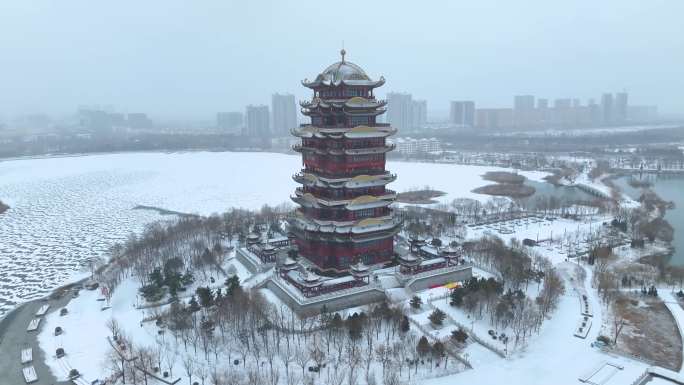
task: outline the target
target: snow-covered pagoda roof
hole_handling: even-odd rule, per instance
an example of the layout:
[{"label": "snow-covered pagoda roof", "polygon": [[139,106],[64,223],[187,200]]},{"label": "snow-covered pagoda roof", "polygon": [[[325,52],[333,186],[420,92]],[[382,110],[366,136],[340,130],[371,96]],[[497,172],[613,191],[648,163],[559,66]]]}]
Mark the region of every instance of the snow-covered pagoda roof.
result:
[{"label": "snow-covered pagoda roof", "polygon": [[323,149],[315,147],[309,147],[299,144],[292,146],[293,151],[300,152],[309,152],[323,155],[327,154],[334,155],[344,155],[342,154],[351,155],[376,154],[385,153],[391,151],[396,147],[394,143],[389,143],[385,145],[377,147],[366,147],[350,149],[343,149],[331,148]]},{"label": "snow-covered pagoda roof", "polygon": [[443,254],[441,255],[450,256],[455,256],[459,254],[460,254],[461,250],[458,248],[450,245],[446,247],[441,249],[440,252]]},{"label": "snow-covered pagoda roof", "polygon": [[333,107],[338,108],[348,107],[355,109],[373,109],[385,106],[388,103],[384,100],[369,99],[357,96],[347,99],[332,99],[324,100],[319,98],[315,98],[310,101],[301,101],[300,106],[307,109],[323,108],[328,109]]},{"label": "snow-covered pagoda roof", "polygon": [[290,197],[293,201],[307,207],[322,207],[345,206],[346,209],[351,210],[356,210],[372,208],[385,207],[391,204],[396,198],[396,192],[389,190],[387,190],[384,195],[378,196],[366,195],[351,199],[329,199],[321,197],[317,197],[310,193],[306,193],[300,190],[296,190],[295,196]]},{"label": "snow-covered pagoda roof", "polygon": [[344,137],[352,139],[355,138],[369,138],[376,137],[378,138],[387,137],[396,133],[397,129],[390,126],[366,126],[362,125],[351,128],[322,128],[310,125],[306,125],[291,129],[291,133],[295,136],[303,138],[308,138],[315,137],[322,138],[331,137],[340,138]]},{"label": "snow-covered pagoda roof", "polygon": [[287,256],[283,262],[282,267],[285,270],[292,270],[297,269],[298,263],[293,259]]},{"label": "snow-covered pagoda roof", "polygon": [[398,226],[402,223],[400,218],[389,216],[374,218],[369,218],[357,221],[338,222],[329,220],[319,220],[307,218],[299,211],[295,211],[295,215],[292,222],[295,228],[308,231],[315,231],[323,233],[338,234],[363,234],[373,232],[387,231],[398,232]]},{"label": "snow-covered pagoda roof", "polygon": [[263,245],[262,248],[263,251],[269,253],[275,252],[276,250],[275,246],[272,245],[268,243],[267,243]]},{"label": "snow-covered pagoda roof", "polygon": [[410,253],[407,253],[407,254],[399,256],[399,263],[405,266],[416,266],[420,264],[421,262],[421,258],[417,256]]},{"label": "snow-covered pagoda roof", "polygon": [[324,86],[338,86],[343,84],[350,86],[359,86],[378,87],[384,84],[385,80],[382,76],[378,81],[373,81],[360,66],[345,60],[346,51],[341,50],[342,60],[332,64],[325,69],[316,77],[314,81],[310,81],[306,79],[302,81],[303,85],[310,88],[314,88]]},{"label": "snow-covered pagoda roof", "polygon": [[359,261],[359,262],[351,266],[350,267],[350,271],[352,275],[356,278],[361,278],[366,277],[370,275],[370,272],[369,267],[365,265],[362,261]]},{"label": "snow-covered pagoda roof", "polygon": [[354,188],[380,186],[393,182],[396,178],[396,174],[392,174],[388,172],[377,175],[361,175],[353,177],[340,178],[336,179],[317,176],[311,173],[301,172],[294,175],[293,179],[298,182],[308,186],[331,187],[341,187]]},{"label": "snow-covered pagoda roof", "polygon": [[321,284],[320,276],[311,271],[306,271],[306,272],[302,274],[300,272],[300,279],[303,284],[309,286],[317,286]]}]

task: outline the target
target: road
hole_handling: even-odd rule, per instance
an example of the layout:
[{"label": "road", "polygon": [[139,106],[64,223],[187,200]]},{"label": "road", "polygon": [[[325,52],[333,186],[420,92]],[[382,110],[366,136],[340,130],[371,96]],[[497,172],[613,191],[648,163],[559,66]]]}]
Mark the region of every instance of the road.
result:
[{"label": "road", "polygon": [[37,338],[39,332],[43,326],[44,322],[41,323],[38,331],[28,332],[26,328],[32,319],[36,318],[35,314],[43,304],[50,304],[49,313],[57,311],[66,305],[71,298],[70,290],[67,295],[57,299],[55,295],[26,303],[9,313],[0,323],[0,385],[17,385],[26,384],[21,370],[25,365],[21,364],[21,349],[33,348],[33,361],[30,365],[34,365],[38,380],[31,385],[62,385],[71,384],[71,382],[58,382],[45,363],[45,356],[38,343]]}]

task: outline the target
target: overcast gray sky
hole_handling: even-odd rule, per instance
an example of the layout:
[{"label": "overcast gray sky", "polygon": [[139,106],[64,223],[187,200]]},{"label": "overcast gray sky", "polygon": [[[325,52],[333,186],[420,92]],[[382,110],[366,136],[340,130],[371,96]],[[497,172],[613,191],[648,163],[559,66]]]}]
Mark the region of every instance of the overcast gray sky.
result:
[{"label": "overcast gray sky", "polygon": [[449,99],[473,99],[480,106],[511,106],[512,95],[525,93],[545,97],[599,97],[601,92],[628,90],[633,104],[657,104],[663,112],[684,112],[684,1],[680,0],[458,1],[271,1],[79,0],[1,0],[0,5],[0,115],[10,115],[39,111],[54,114],[72,113],[80,105],[109,105],[122,112],[143,111],[157,117],[212,118],[216,111],[242,110],[246,104],[269,103],[272,92],[293,92],[299,99],[311,97],[299,82],[306,77],[311,78],[338,58],[343,39],[349,60],[363,67],[372,78],[384,75],[388,82],[381,91],[405,91],[427,100],[432,116],[447,111]]}]

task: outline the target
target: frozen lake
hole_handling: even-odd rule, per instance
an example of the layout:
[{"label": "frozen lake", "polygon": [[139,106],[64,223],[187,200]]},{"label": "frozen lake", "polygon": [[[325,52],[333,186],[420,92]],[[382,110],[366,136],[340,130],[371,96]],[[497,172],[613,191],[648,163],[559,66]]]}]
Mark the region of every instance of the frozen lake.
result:
[{"label": "frozen lake", "polygon": [[[182,212],[206,215],[225,211],[232,207],[257,209],[265,204],[274,205],[286,202],[297,185],[290,177],[302,167],[299,156],[269,153],[203,152],[184,153],[131,153],[0,161],[0,198],[12,208],[0,216],[0,318],[16,304],[45,295],[54,288],[75,278],[84,271],[85,262],[91,257],[104,255],[110,246],[143,229],[145,225],[163,217],[151,211],[131,209],[137,205],[146,205]],[[480,175],[499,168],[427,163],[389,162],[388,169],[400,176],[390,187],[399,192],[415,187],[429,186],[449,193],[439,200],[446,203],[460,196],[488,200],[487,196],[471,193],[472,189],[486,184]],[[532,180],[539,180],[545,173],[522,173]]]}]

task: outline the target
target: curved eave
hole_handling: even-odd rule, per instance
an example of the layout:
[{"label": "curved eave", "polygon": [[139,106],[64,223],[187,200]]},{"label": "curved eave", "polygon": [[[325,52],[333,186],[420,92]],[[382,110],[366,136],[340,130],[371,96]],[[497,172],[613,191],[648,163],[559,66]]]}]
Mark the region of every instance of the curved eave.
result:
[{"label": "curved eave", "polygon": [[295,190],[295,196],[291,199],[297,198],[296,202],[302,204],[300,201],[305,202],[307,207],[314,207],[319,208],[323,206],[328,207],[334,207],[343,206],[350,210],[357,210],[365,208],[385,207],[391,204],[396,198],[396,193],[392,192],[381,196],[373,196],[374,201],[372,202],[354,203],[354,200],[332,200],[316,197],[309,193],[304,193],[299,190]]},{"label": "curved eave", "polygon": [[300,106],[305,109],[310,109],[308,110],[319,108],[324,109],[339,108],[362,109],[368,110],[386,106],[387,102],[384,100],[367,99],[362,97],[354,97],[347,99],[316,99],[309,101],[300,101]]},{"label": "curved eave", "polygon": [[320,177],[305,172],[301,172],[293,175],[293,180],[301,184],[309,186],[327,187],[340,188],[344,187],[352,189],[356,188],[373,187],[386,185],[395,181],[398,175],[387,172],[388,173],[377,175],[363,175],[355,177],[335,179],[331,179]]},{"label": "curved eave", "polygon": [[350,108],[366,108],[364,109],[383,107],[388,103],[385,100],[369,99],[362,97],[352,97],[343,103],[345,107]]},{"label": "curved eave", "polygon": [[389,126],[362,126],[350,127],[328,128],[323,128],[315,126],[308,125],[291,128],[291,134],[296,137],[305,138],[317,137],[320,138],[339,138],[343,136],[349,138],[387,137],[393,135],[397,132],[396,128]]},{"label": "curved eave", "polygon": [[389,200],[385,200],[383,199],[378,201],[361,204],[350,204],[345,207],[347,210],[354,211],[365,209],[376,208],[386,207],[392,204],[393,202]]},{"label": "curved eave", "polygon": [[[373,218],[369,221],[368,219],[353,223],[341,225],[333,221],[329,223],[321,221],[315,221],[299,215],[293,219],[292,223],[295,228],[302,231],[317,232],[333,234],[338,234],[359,235],[371,233],[391,231],[389,232],[399,231],[399,226],[402,222],[401,219],[391,216],[377,218]],[[365,223],[372,222],[369,224]]]},{"label": "curved eave", "polygon": [[368,115],[373,116],[377,116],[382,114],[386,112],[386,110],[383,106],[376,109],[359,109],[359,110],[347,107],[343,107],[342,111],[345,116],[364,116]]},{"label": "curved eave", "polygon": [[329,154],[330,155],[357,155],[378,154],[382,154],[394,150],[395,146],[394,144],[389,144],[385,146],[381,147],[366,148],[350,149],[321,149],[312,147],[308,147],[297,144],[291,147],[293,151],[301,153],[313,153],[323,155]]},{"label": "curved eave", "polygon": [[343,80],[333,81],[325,79],[317,79],[313,81],[308,81],[308,78],[301,81],[302,85],[306,87],[311,89],[315,89],[325,87],[338,87],[343,85],[350,86],[357,86],[362,87],[376,88],[381,86],[385,84],[385,80],[384,77],[380,77],[380,79],[376,81],[370,80]]},{"label": "curved eave", "polygon": [[388,145],[381,147],[366,148],[352,149],[344,149],[344,153],[348,155],[356,155],[373,154],[377,154],[386,153],[390,151],[394,150],[395,146],[394,144],[388,144]]},{"label": "curved eave", "polygon": [[374,132],[347,132],[343,134],[344,137],[349,139],[372,138],[382,138],[389,137],[395,133],[383,131],[376,131]]}]

